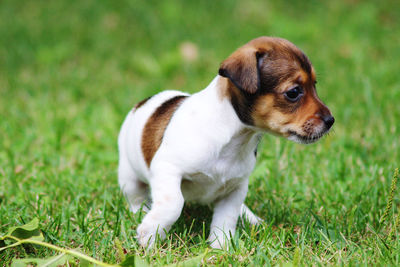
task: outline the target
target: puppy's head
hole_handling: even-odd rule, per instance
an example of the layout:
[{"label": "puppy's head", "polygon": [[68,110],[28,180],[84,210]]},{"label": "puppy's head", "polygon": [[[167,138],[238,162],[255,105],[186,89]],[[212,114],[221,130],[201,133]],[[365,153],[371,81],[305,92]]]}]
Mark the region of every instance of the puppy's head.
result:
[{"label": "puppy's head", "polygon": [[324,135],[334,123],[334,119],[330,111],[317,96],[316,89],[316,78],[314,70],[309,60],[303,52],[293,44],[284,39],[268,37],[261,37],[251,41],[237,50],[222,63],[219,70],[220,75],[227,78],[226,94],[229,98],[240,120],[244,123],[287,138],[300,143],[312,143]]}]

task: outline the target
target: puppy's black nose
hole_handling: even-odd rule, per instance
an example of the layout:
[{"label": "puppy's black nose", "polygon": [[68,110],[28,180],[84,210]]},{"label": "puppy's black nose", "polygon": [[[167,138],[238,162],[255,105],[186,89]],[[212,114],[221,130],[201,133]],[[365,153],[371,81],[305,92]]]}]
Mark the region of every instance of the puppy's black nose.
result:
[{"label": "puppy's black nose", "polygon": [[330,115],[327,115],[322,118],[322,119],[324,122],[328,130],[329,129],[330,129],[332,125],[333,125],[335,121],[334,117]]}]

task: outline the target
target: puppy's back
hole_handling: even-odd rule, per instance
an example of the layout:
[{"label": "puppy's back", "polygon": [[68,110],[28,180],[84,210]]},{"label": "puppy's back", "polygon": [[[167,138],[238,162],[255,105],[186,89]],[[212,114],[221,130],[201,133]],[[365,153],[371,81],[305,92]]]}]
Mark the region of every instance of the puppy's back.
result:
[{"label": "puppy's back", "polygon": [[131,165],[134,172],[145,182],[147,182],[148,168],[154,155],[161,143],[164,132],[172,116],[177,108],[185,98],[190,95],[179,91],[171,90],[167,90],[141,101],[129,112],[121,128],[118,140],[119,151],[120,157],[126,157]]}]

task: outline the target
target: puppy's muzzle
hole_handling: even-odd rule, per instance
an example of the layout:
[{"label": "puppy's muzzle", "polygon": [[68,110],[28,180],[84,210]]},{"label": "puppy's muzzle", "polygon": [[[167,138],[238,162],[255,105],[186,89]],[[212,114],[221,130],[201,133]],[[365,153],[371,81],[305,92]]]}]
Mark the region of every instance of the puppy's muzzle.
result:
[{"label": "puppy's muzzle", "polygon": [[334,117],[330,113],[323,115],[319,114],[315,117],[308,120],[304,123],[300,131],[289,130],[289,135],[288,139],[302,144],[308,144],[313,143],[320,139],[324,135],[329,132],[335,121]]}]

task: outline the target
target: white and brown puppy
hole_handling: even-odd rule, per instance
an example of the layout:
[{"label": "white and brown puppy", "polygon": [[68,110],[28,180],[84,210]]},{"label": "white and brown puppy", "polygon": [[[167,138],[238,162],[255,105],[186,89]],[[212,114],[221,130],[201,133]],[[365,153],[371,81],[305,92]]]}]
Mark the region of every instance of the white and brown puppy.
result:
[{"label": "white and brown puppy", "polygon": [[331,127],[334,121],[330,111],[318,98],[315,87],[316,79],[314,70],[309,60],[301,50],[287,40],[269,37],[261,37],[251,41],[237,50],[221,64],[217,77],[203,90],[192,95],[176,91],[165,91],[139,103],[126,117],[119,135],[119,184],[128,201],[133,212],[137,212],[150,197],[151,207],[137,230],[139,243],[143,246],[152,245],[158,233],[162,239],[180,215],[185,201],[214,205],[214,210],[209,239],[213,247],[219,248],[226,247],[226,243],[230,236],[234,234],[238,218],[241,214],[254,224],[260,221],[244,204],[248,188],[248,178],[256,163],[255,152],[261,136],[265,131],[301,143],[311,143],[323,136]]}]

